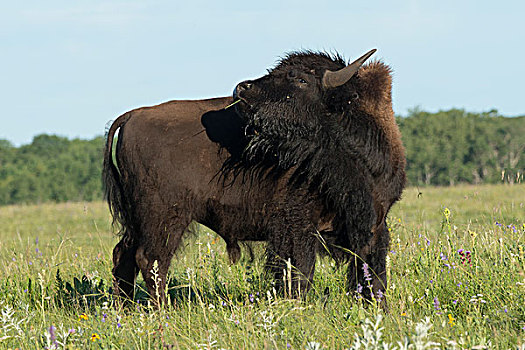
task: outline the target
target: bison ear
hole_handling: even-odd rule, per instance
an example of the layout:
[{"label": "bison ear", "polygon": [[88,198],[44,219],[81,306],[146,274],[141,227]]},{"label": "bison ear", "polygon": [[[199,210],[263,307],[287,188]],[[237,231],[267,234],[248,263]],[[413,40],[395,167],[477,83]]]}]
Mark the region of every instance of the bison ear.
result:
[{"label": "bison ear", "polygon": [[368,52],[344,68],[337,71],[326,70],[323,76],[322,80],[322,84],[325,89],[338,87],[344,84],[349,81],[352,77],[359,69],[364,62],[373,54],[378,50],[373,49]]},{"label": "bison ear", "polygon": [[392,83],[391,70],[385,63],[375,61],[365,66],[359,71],[359,91],[361,108],[374,115],[378,113],[382,114],[377,111],[392,111],[392,102],[391,95]]},{"label": "bison ear", "polygon": [[246,139],[244,133],[245,124],[233,108],[229,108],[205,113],[201,117],[201,122],[205,129],[208,137],[211,141],[217,143],[222,147],[227,149],[232,156],[240,155],[242,152],[246,143]]}]

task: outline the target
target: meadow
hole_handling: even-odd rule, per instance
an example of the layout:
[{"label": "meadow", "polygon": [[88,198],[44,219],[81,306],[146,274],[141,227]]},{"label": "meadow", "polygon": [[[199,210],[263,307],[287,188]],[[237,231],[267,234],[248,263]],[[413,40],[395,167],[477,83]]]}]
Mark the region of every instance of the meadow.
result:
[{"label": "meadow", "polygon": [[111,296],[112,249],[118,240],[114,233],[106,203],[98,202],[0,206],[0,349],[342,349],[424,349],[428,348],[469,349],[525,349],[525,184],[515,185],[499,185],[411,188],[405,190],[403,200],[394,207],[389,218],[392,239],[388,263],[389,287],[384,293],[389,305],[386,312],[375,302],[365,302],[358,293],[345,291],[344,270],[327,257],[318,259],[313,288],[304,300],[289,299],[275,292],[270,279],[263,272],[262,245],[253,245],[254,257],[247,253],[235,266],[229,263],[222,240],[214,233],[199,225],[191,225],[192,232],[173,261],[170,273],[169,304],[159,310],[149,307],[139,281],[135,303],[127,307],[120,306]]}]

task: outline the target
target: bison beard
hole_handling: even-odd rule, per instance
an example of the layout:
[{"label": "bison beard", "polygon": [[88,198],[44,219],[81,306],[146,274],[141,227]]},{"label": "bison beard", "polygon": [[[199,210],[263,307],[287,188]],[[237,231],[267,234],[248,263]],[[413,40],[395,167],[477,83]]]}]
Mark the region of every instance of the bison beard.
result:
[{"label": "bison beard", "polygon": [[[114,217],[121,225],[122,238],[114,250],[115,294],[131,298],[136,274],[141,270],[150,295],[155,296],[156,289],[151,272],[154,261],[158,262],[161,299],[164,294],[167,273],[171,260],[189,223],[194,220],[211,228],[225,240],[231,260],[235,262],[240,256],[239,241],[254,240],[267,241],[267,266],[279,286],[287,260],[294,267],[293,282],[295,292],[305,294],[312,282],[316,255],[326,250],[339,262],[348,261],[348,288],[353,291],[360,284],[365,286],[362,265],[365,261],[373,271],[371,285],[374,292],[386,288],[385,262],[389,241],[386,217],[392,204],[399,199],[405,182],[404,167],[404,152],[391,107],[391,81],[389,68],[381,63],[372,63],[357,70],[363,61],[346,67],[342,59],[318,53],[304,52],[289,55],[263,78],[238,84],[234,94],[241,102],[232,108],[222,109],[232,100],[227,98],[198,101],[173,101],[159,106],[131,111],[117,119],[109,130],[103,173],[108,201]],[[116,155],[118,170],[111,160],[112,138],[120,126]],[[200,133],[201,118],[207,134]]]}]

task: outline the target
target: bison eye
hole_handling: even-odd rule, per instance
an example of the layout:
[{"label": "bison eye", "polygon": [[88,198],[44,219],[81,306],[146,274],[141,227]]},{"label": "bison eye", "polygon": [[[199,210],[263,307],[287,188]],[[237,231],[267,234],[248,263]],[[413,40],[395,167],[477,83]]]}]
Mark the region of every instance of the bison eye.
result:
[{"label": "bison eye", "polygon": [[300,78],[299,80],[298,78],[298,82],[302,84],[307,84],[307,81],[304,79]]}]

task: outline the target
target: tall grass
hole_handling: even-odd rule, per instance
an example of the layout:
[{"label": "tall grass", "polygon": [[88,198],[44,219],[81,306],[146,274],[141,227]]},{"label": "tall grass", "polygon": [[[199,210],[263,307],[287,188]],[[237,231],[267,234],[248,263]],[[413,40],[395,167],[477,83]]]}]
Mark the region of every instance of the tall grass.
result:
[{"label": "tall grass", "polygon": [[449,188],[409,188],[390,215],[392,241],[388,264],[389,288],[385,293],[388,301],[388,313],[344,289],[344,271],[327,258],[318,259],[313,289],[304,301],[286,299],[276,294],[263,271],[262,246],[254,246],[255,258],[244,257],[237,265],[229,265],[222,240],[202,226],[193,225],[197,235],[187,240],[173,261],[170,276],[170,304],[158,311],[148,307],[139,285],[136,303],[126,309],[114,304],[111,295],[111,252],[118,239],[111,232],[110,219],[105,202],[0,207],[0,348],[71,348],[253,349],[276,349],[471,348],[515,348],[523,344],[525,332],[525,185],[495,186],[461,186]]}]

